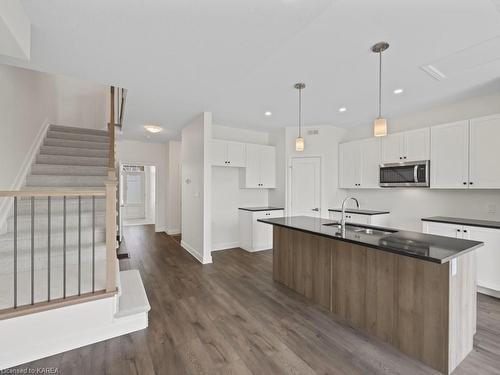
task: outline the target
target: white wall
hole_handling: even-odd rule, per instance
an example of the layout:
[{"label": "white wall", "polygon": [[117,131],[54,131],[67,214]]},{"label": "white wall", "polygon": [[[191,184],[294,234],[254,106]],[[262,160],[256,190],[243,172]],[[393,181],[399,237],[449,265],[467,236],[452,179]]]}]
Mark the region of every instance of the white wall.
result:
[{"label": "white wall", "polygon": [[22,59],[30,59],[31,45],[31,24],[29,18],[25,12],[20,0],[2,0],[0,3],[0,54]]},{"label": "white wall", "polygon": [[117,157],[119,163],[124,164],[152,165],[156,166],[156,185],[155,189],[156,193],[155,228],[156,232],[166,231],[167,194],[168,156],[168,146],[165,144],[159,144],[134,141],[121,140],[117,142]]},{"label": "white wall", "polygon": [[287,147],[286,140],[286,129],[282,128],[274,131],[269,134],[269,143],[276,147],[276,188],[269,191],[269,205],[277,207],[286,207],[286,176],[287,172],[286,151]]},{"label": "white wall", "polygon": [[168,144],[168,184],[167,191],[168,195],[167,202],[167,225],[166,232],[170,235],[181,233],[181,187],[182,189],[181,180],[181,142],[175,141],[169,141]]},{"label": "white wall", "polygon": [[[332,126],[309,126],[303,128],[303,135],[305,142],[305,148],[303,152],[299,152],[295,151],[295,140],[297,136],[297,127],[287,127],[285,130],[285,139],[284,143],[285,147],[285,159],[279,162],[281,166],[285,165],[285,170],[284,172],[287,183],[287,187],[285,193],[285,200],[288,213],[290,210],[290,171],[291,161],[293,157],[308,157],[315,156],[321,158],[321,217],[328,217],[328,209],[332,207],[342,193],[338,188],[338,145],[340,141],[344,136],[345,130]],[[307,135],[308,130],[318,130],[319,134],[315,135]]]},{"label": "white wall", "polygon": [[181,159],[182,163],[182,240],[181,245],[202,263],[211,263],[211,168],[210,164],[212,129],[212,113],[206,112],[197,117],[182,129]]},{"label": "white wall", "polygon": [[[227,167],[212,167],[212,250],[220,250],[239,246],[239,238],[238,225],[239,218],[238,207],[265,206],[269,205],[268,198],[269,192],[275,189],[246,189],[240,188],[240,174],[241,168]],[[269,143],[269,133],[236,128],[231,128],[218,125],[213,125],[212,132],[213,138],[248,143],[265,144]]]},{"label": "white wall", "polygon": [[[397,228],[421,231],[421,217],[438,215],[495,220],[500,220],[500,190],[447,190],[404,188],[405,189],[349,190],[342,190],[343,194],[337,201],[337,207],[345,195],[352,195],[360,199],[361,206],[370,209],[382,209],[391,211],[389,225]],[[436,107],[423,111],[394,118],[389,118],[389,132],[403,131],[476,117],[484,116],[500,112],[500,93],[490,95],[482,96],[460,101],[449,105]],[[358,139],[371,137],[371,126],[367,125],[346,133],[344,140]],[[490,212],[490,206],[494,207],[494,212]]]}]

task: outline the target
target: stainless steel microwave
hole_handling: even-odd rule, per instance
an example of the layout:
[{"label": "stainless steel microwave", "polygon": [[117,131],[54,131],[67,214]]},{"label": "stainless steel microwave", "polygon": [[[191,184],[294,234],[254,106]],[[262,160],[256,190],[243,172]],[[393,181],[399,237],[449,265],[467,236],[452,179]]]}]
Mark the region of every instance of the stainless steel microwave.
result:
[{"label": "stainless steel microwave", "polygon": [[399,163],[381,164],[379,174],[379,185],[382,187],[430,187],[429,177],[430,179],[430,162],[426,159],[425,161],[405,162]]}]

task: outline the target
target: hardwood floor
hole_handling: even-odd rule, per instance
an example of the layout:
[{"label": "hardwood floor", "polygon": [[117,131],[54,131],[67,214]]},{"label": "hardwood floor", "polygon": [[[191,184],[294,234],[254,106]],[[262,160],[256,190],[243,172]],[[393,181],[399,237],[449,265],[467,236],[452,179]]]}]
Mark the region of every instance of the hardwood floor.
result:
[{"label": "hardwood floor", "polygon": [[[213,264],[203,266],[182,249],[176,240],[164,234],[155,234],[153,226],[125,227],[125,245],[132,258],[119,261],[122,269],[136,268],[140,270],[151,305],[149,329],[50,357],[24,365],[17,368],[57,367],[60,374],[347,374],[439,374],[430,368],[402,354],[395,349],[374,339],[361,334],[337,320],[325,308],[310,303],[304,298],[272,280],[272,251],[249,253],[239,249],[213,252]],[[452,374],[500,374],[500,300],[479,295],[478,304],[478,327],[473,351]]]}]

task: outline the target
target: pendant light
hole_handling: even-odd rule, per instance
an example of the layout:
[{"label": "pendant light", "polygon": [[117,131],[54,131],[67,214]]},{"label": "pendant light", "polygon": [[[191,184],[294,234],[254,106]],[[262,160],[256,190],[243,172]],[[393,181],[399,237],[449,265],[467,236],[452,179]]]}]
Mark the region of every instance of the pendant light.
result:
[{"label": "pendant light", "polygon": [[298,137],[296,138],[295,145],[295,150],[299,152],[305,151],[304,150],[304,139],[301,135],[301,100],[302,90],[306,87],[305,83],[295,83],[294,88],[298,90],[298,98],[299,100],[298,105],[299,103],[298,110]]},{"label": "pendant light", "polygon": [[378,118],[374,121],[373,126],[374,137],[386,136],[388,132],[387,119],[382,117],[382,52],[389,48],[389,44],[386,42],[380,42],[372,46],[372,51],[379,54],[379,107]]}]

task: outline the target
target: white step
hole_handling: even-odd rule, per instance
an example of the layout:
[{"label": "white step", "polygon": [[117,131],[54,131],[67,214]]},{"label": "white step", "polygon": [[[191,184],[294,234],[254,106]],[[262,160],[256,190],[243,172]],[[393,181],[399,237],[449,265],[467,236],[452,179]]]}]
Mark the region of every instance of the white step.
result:
[{"label": "white step", "polygon": [[107,176],[75,176],[53,175],[28,175],[26,182],[26,186],[29,187],[95,187],[103,188]]},{"label": "white step", "polygon": [[[34,200],[34,209],[35,217],[44,216],[48,213],[48,206],[47,197],[36,197]],[[18,216],[31,214],[31,198],[18,198]],[[63,197],[51,197],[51,211],[52,215],[62,214],[64,209]],[[66,214],[69,215],[78,212],[78,197],[66,197]],[[81,213],[90,213],[92,210],[92,197],[81,197]],[[104,197],[95,197],[95,207],[96,213],[105,211],[105,206],[106,202]],[[13,216],[13,210],[12,209],[9,216]]]},{"label": "white step", "polygon": [[50,138],[46,138],[44,141],[44,146],[68,147],[81,148],[95,149],[108,150],[109,148],[109,144],[102,142],[96,142],[82,141],[70,140]]},{"label": "white step", "polygon": [[[66,264],[78,264],[78,256],[80,253],[80,262],[92,262],[92,244],[84,244],[79,248],[73,245],[66,247]],[[0,253],[0,274],[12,274],[14,271],[14,251],[7,253]],[[33,252],[34,270],[40,270],[48,269],[48,251],[46,247]],[[31,251],[26,249],[17,252],[17,268],[18,272],[31,271]],[[50,252],[51,268],[63,268],[64,260],[64,247],[51,247]],[[106,246],[104,242],[95,243],[94,254],[95,259],[101,261],[106,259]]]},{"label": "white step", "polygon": [[140,274],[138,270],[128,270],[126,271],[121,271],[120,276],[121,294],[119,298],[119,305],[118,310],[114,317],[118,318],[149,312],[151,308],[144,288]]},{"label": "white step", "polygon": [[67,165],[45,164],[34,164],[31,168],[31,175],[47,175],[80,176],[107,176],[108,172],[108,168],[103,166],[89,166]]},{"label": "white step", "polygon": [[109,138],[107,135],[105,136],[88,134],[80,133],[64,132],[48,130],[47,135],[47,139],[55,139],[72,140],[81,141],[100,142],[104,143],[109,144]]},{"label": "white step", "polygon": [[78,148],[59,146],[49,146],[43,145],[40,149],[40,155],[54,155],[75,156],[79,156],[93,158],[108,158],[109,154],[109,149],[82,148]]},{"label": "white step", "polygon": [[[31,246],[31,232],[29,228],[23,228],[23,230],[18,232],[17,243],[18,251],[30,250]],[[0,235],[0,254],[5,253],[9,254],[13,252],[14,246],[14,236],[12,232]],[[35,251],[47,249],[48,243],[48,231],[37,231],[36,227],[33,235],[34,241],[34,247]],[[73,228],[69,228],[66,233],[66,246],[77,246],[79,241],[78,230]],[[86,246],[91,245],[93,240],[91,227],[82,227],[81,229],[80,240],[81,244]],[[64,237],[62,231],[61,231],[51,233],[51,247],[57,248],[63,246]],[[95,242],[105,242],[105,232],[104,228],[95,228]]]},{"label": "white step", "polygon": [[58,155],[49,155],[41,154],[37,155],[36,162],[37,164],[58,165],[83,166],[95,166],[108,167],[108,157],[92,157],[80,156]]},{"label": "white step", "polygon": [[[14,281],[13,274],[0,275],[0,309],[9,308],[13,307],[14,293],[13,285]],[[31,271],[18,272],[18,306],[31,304]],[[34,290],[35,302],[45,302],[47,298],[48,285],[47,270],[36,270],[34,276],[35,286]],[[68,264],[66,268],[66,297],[74,296],[78,294],[78,264]],[[63,268],[55,267],[51,269],[51,299],[63,298]],[[89,262],[82,262],[80,274],[81,278],[81,293],[88,293],[92,291],[92,264]],[[96,262],[95,267],[95,291],[104,290],[106,285],[105,275],[106,273],[106,262],[101,260]]]},{"label": "white step", "polygon": [[76,127],[57,125],[51,124],[49,128],[50,131],[69,132],[69,133],[90,134],[102,136],[108,136],[108,131],[106,130],[102,130],[86,128]]},{"label": "white step", "polygon": [[[60,213],[55,214],[51,212],[50,224],[51,224],[51,232],[62,231],[64,224],[64,216]],[[44,231],[48,230],[48,215],[46,213],[42,215],[34,215],[34,226],[39,231]],[[27,230],[31,225],[31,215],[27,214],[17,215],[17,221],[18,231],[21,229]],[[74,229],[78,227],[79,218],[77,212],[66,213],[66,229]],[[88,211],[82,213],[80,219],[80,225],[83,227],[91,227],[93,219],[92,216],[92,212]],[[95,213],[94,223],[97,228],[103,228],[105,225],[105,211],[99,211]],[[7,231],[11,234],[14,230],[14,217],[10,216],[7,220]]]}]

